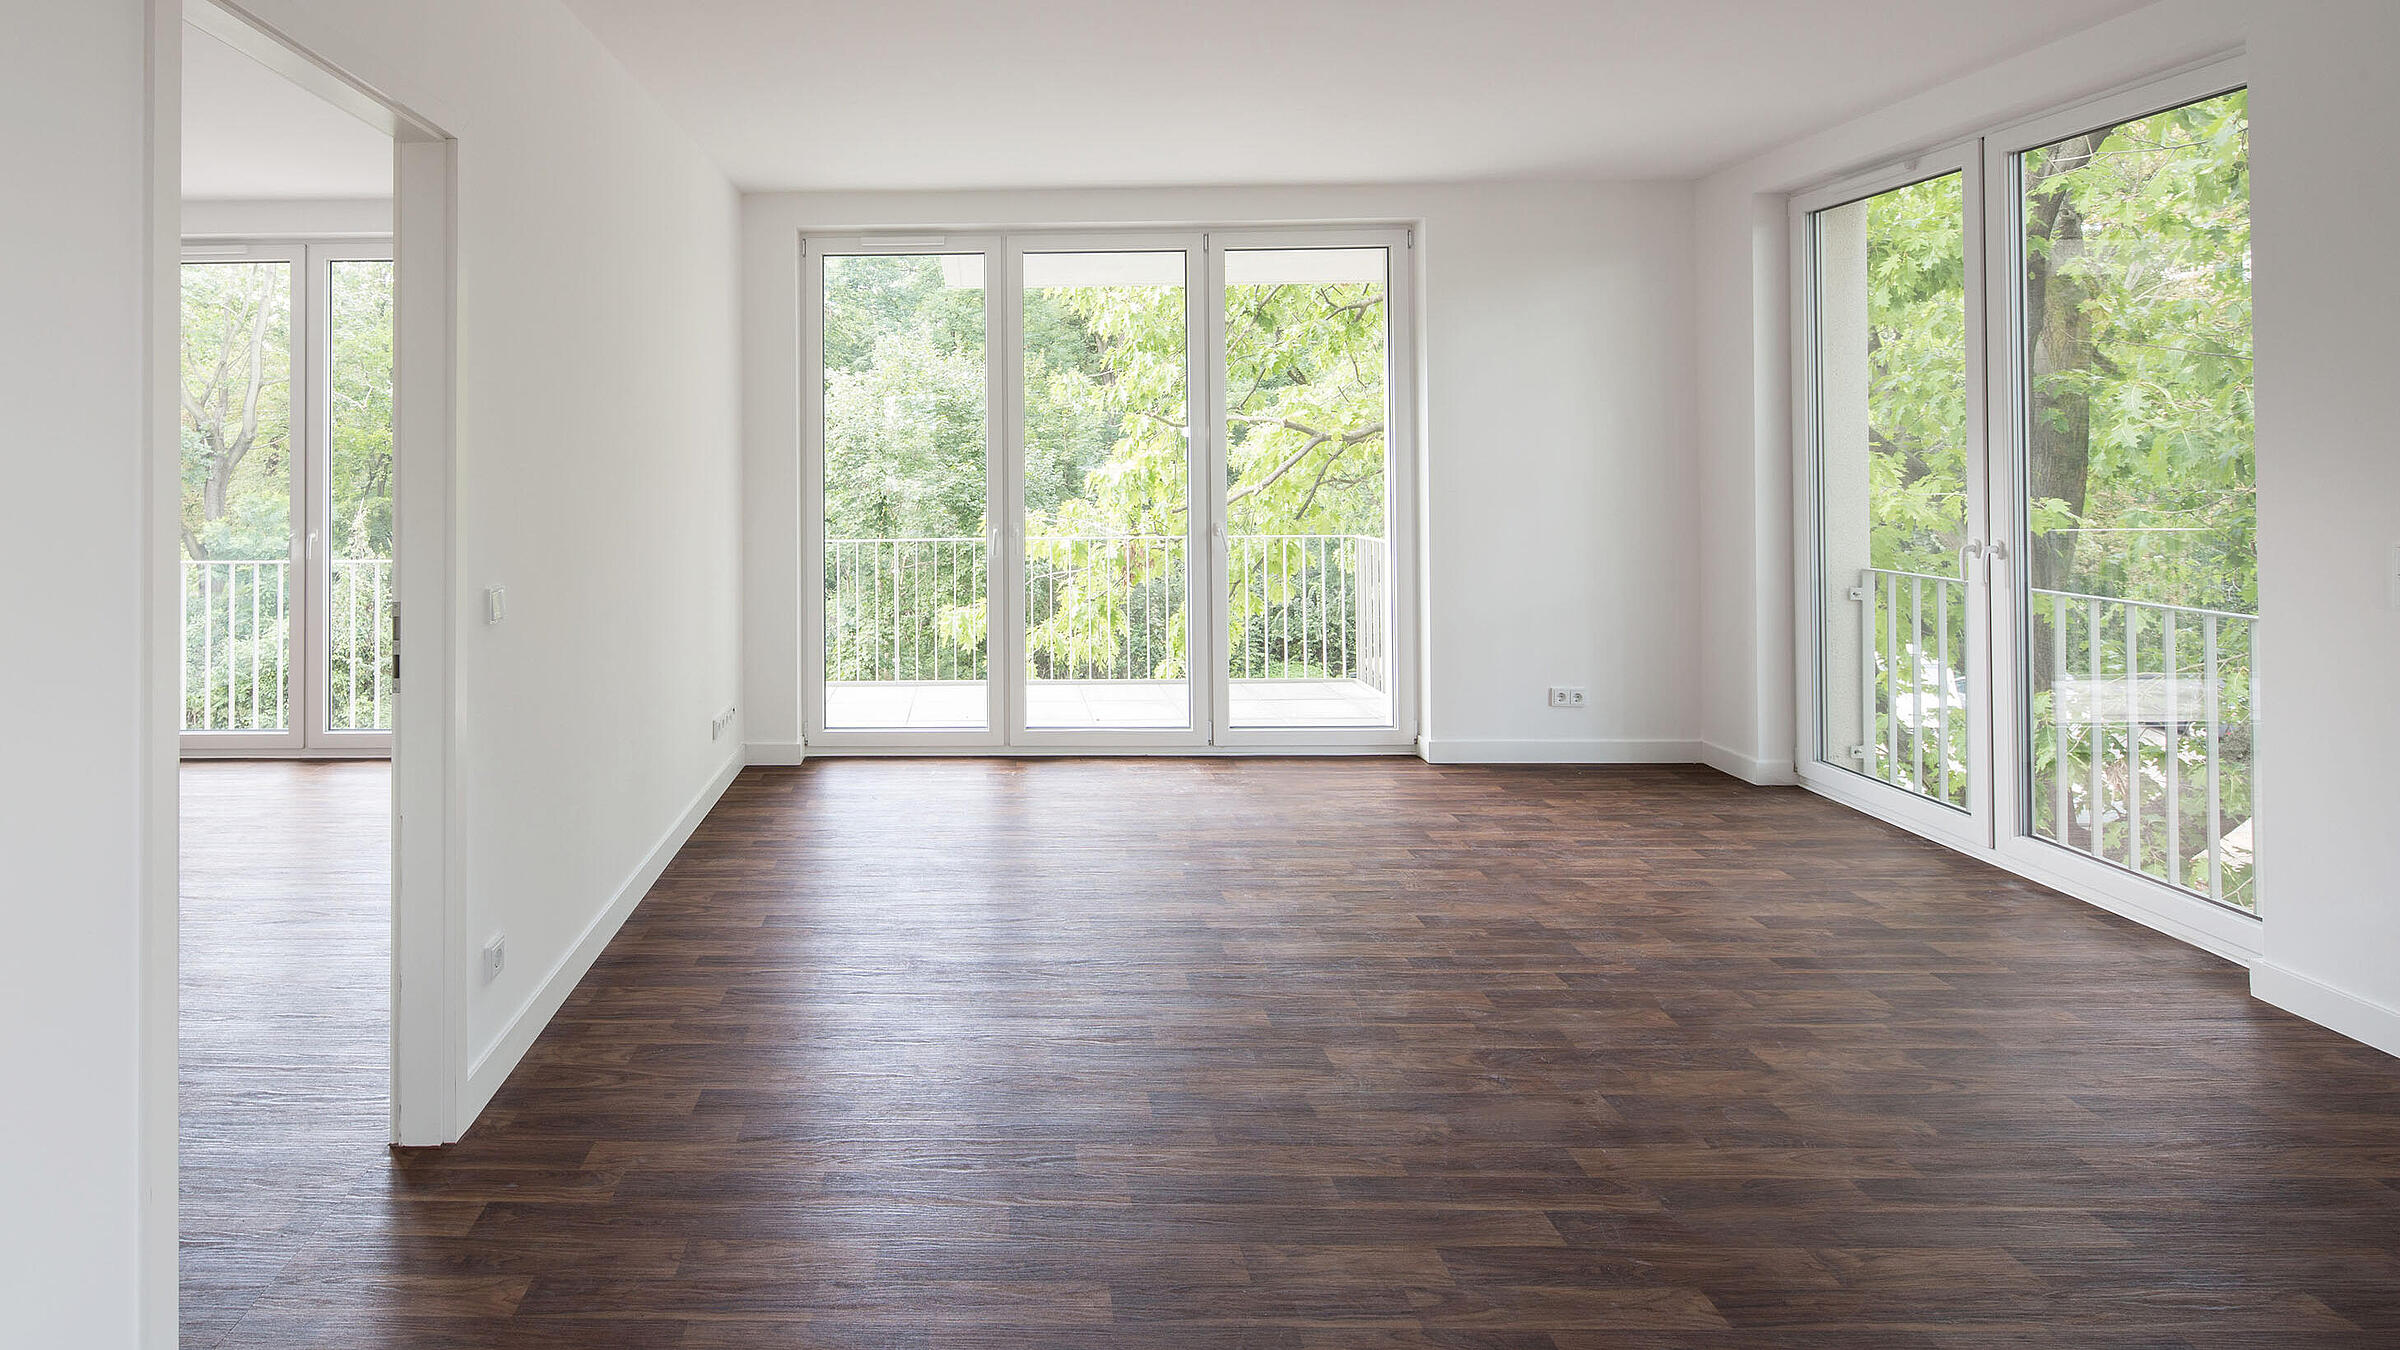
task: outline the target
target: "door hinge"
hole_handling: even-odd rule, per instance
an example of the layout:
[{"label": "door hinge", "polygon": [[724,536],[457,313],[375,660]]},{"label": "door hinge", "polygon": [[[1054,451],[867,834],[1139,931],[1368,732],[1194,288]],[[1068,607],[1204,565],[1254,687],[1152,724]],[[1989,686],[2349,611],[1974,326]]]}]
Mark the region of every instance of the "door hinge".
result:
[{"label": "door hinge", "polygon": [[1413,228],[1409,228],[1405,232],[1406,247],[1413,250],[1415,243],[1415,234]]},{"label": "door hinge", "polygon": [[390,604],[392,679],[395,685],[400,681],[401,675],[400,613],[401,609],[401,602],[395,598]]}]

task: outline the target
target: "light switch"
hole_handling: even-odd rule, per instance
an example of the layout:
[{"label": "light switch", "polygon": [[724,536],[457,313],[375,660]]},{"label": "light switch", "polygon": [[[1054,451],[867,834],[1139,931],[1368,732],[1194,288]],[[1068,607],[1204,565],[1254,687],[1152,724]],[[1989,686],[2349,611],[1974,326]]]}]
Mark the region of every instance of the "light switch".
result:
[{"label": "light switch", "polygon": [[506,597],[504,587],[495,585],[486,588],[484,595],[486,620],[487,624],[498,624],[506,618]]}]

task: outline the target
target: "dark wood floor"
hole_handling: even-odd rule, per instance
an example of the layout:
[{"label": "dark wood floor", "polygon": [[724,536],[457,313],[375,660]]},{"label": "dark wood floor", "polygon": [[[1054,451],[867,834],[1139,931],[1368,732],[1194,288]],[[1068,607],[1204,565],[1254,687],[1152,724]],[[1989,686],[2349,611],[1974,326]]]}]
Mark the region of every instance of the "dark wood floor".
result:
[{"label": "dark wood floor", "polygon": [[[744,773],[462,1144],[391,1159],[361,1139],[338,1200],[310,1191],[300,1251],[242,1258],[245,1209],[261,1244],[291,1231],[294,1201],[275,1137],[187,1141],[187,1158],[260,1157],[187,1178],[187,1205],[218,1217],[189,1312],[247,1346],[501,1346],[1584,1350],[1641,1346],[2351,1345],[2400,1344],[2400,1063],[2249,1000],[2240,970],[1793,790],[1755,790],[1701,769],[1435,768],[1412,761],[934,761],[840,761]],[[278,959],[262,950],[187,977],[187,998],[233,1003]],[[194,1130],[240,1120],[253,1103],[194,1091]],[[322,1098],[316,1082],[254,1089]]]},{"label": "dark wood floor", "polygon": [[182,1344],[187,1348],[246,1344],[230,1334],[252,1303],[275,1290],[324,1225],[356,1206],[361,1185],[388,1169],[389,775],[386,764],[194,761],[181,770],[181,1128]]}]

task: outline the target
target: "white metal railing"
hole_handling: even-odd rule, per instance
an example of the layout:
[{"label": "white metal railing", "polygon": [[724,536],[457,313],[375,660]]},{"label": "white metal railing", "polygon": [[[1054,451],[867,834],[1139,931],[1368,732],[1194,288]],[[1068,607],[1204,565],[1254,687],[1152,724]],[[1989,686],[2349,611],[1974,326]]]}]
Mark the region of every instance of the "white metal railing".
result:
[{"label": "white metal railing", "polygon": [[[183,563],[183,729],[200,731],[281,732],[290,726],[293,601],[287,560],[188,560]],[[389,632],[392,573],[389,559],[334,559],[329,564],[327,698],[327,728],[339,731],[388,729],[392,697]]]},{"label": "white metal railing", "polygon": [[[2032,592],[2028,755],[2033,834],[2245,911],[2255,909],[2251,683],[2254,615],[2037,588]],[[1965,583],[1958,578],[1888,569],[1863,569],[1850,597],[1859,604],[1857,713],[1861,740],[1847,749],[1861,773],[1935,800],[1965,806],[1969,782]]]},{"label": "white metal railing", "polygon": [[[1181,678],[1186,666],[1187,544],[1181,535],[1044,535],[1026,539],[1025,598],[1029,679],[1119,680]],[[986,679],[985,602],[989,580],[985,540],[970,536],[828,540],[825,561],[826,678],[836,682],[968,681]],[[1228,538],[1230,674],[1234,679],[1352,679],[1388,691],[1387,555],[1384,541],[1359,535],[1239,535]]]},{"label": "white metal railing", "polygon": [[1869,776],[1951,805],[1964,806],[1968,798],[1965,586],[1958,578],[1894,570],[1863,568],[1851,598],[1861,603],[1858,644],[1860,742],[1848,749],[1858,769]]},{"label": "white metal railing", "polygon": [[2040,836],[2237,909],[2256,909],[2251,666],[2256,616],[2063,591],[2034,590],[2031,608],[2034,826]]},{"label": "white metal railing", "polygon": [[1185,668],[1186,540],[1180,535],[1043,536],[1026,539],[1027,673],[1028,679],[1119,680],[1180,678]]},{"label": "white metal railing", "polygon": [[1388,557],[1384,540],[1356,535],[1291,535],[1239,535],[1228,539],[1232,650],[1228,668],[1232,679],[1355,679],[1382,693],[1389,690],[1385,636]]}]

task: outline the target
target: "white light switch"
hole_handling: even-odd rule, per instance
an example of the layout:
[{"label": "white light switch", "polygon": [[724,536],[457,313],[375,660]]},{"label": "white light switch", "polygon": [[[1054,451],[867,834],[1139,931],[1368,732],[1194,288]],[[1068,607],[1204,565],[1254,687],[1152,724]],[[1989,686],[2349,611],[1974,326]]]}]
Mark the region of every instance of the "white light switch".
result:
[{"label": "white light switch", "polygon": [[505,587],[494,585],[486,588],[484,595],[484,605],[487,624],[498,624],[506,618],[506,602]]}]

